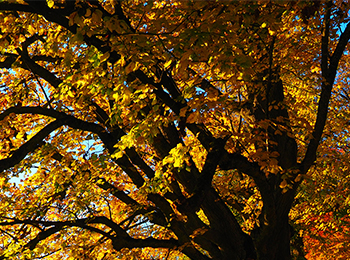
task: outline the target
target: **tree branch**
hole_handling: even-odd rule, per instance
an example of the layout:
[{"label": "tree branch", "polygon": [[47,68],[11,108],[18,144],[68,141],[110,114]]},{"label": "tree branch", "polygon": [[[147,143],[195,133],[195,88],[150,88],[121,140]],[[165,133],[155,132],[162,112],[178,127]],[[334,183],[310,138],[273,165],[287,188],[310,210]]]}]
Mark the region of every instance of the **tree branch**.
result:
[{"label": "tree branch", "polygon": [[198,210],[211,186],[213,177],[216,171],[218,164],[221,159],[223,154],[226,152],[224,148],[227,139],[219,139],[212,148],[209,149],[203,168],[199,176],[196,181],[196,185],[194,189],[193,194],[190,198],[186,199],[179,207],[179,210],[190,211],[194,212]]},{"label": "tree branch", "polygon": [[57,88],[62,81],[62,80],[58,78],[52,73],[45,68],[39,65],[31,59],[28,55],[27,51],[24,48],[22,52],[20,52],[21,58],[21,59],[26,67],[33,73],[37,74],[48,82],[54,87]]},{"label": "tree branch", "polygon": [[[146,84],[151,84],[156,87],[153,92],[168,106],[178,115],[179,115],[181,108],[185,106],[172,98],[162,89],[161,84],[153,82],[155,81],[147,76],[141,71],[139,70],[134,72],[135,76],[142,82]],[[68,19],[63,16],[59,15],[52,9],[48,8],[46,4],[28,1],[28,4],[32,6],[31,12],[37,13],[43,15],[48,20],[59,24],[73,33],[76,33],[77,26],[69,26]],[[84,40],[87,44],[95,46],[100,51],[103,53],[110,52],[110,61],[113,63],[118,60],[121,56],[113,51],[111,53],[111,49],[104,41],[100,40],[93,36],[89,37],[84,34]],[[58,79],[44,68],[38,65],[28,57],[24,57],[24,59],[31,67],[33,71],[42,77],[54,86],[58,86],[62,81]],[[203,145],[205,145],[204,139],[208,139],[211,135],[204,125],[197,126],[193,124],[187,126],[196,134],[200,133],[199,137]],[[180,94],[179,92],[174,90],[171,80],[168,78],[163,78],[163,83],[167,85],[175,96]],[[123,19],[127,19],[123,13],[121,7],[117,5],[117,14]],[[208,149],[211,147],[207,146],[204,148]]]},{"label": "tree branch", "polygon": [[0,10],[9,11],[18,11],[27,12],[31,12],[35,13],[35,11],[31,6],[27,5],[19,4],[15,3],[1,2],[0,5]]},{"label": "tree branch", "polygon": [[5,68],[10,69],[12,65],[16,60],[18,56],[19,55],[8,53],[7,53],[3,55],[7,56],[6,57],[4,61],[0,62],[0,68]]},{"label": "tree branch", "polygon": [[113,185],[109,183],[103,178],[99,178],[96,183],[97,183],[97,186],[106,191],[109,191],[111,194],[125,203],[130,206],[138,206],[139,204],[139,203],[130,197],[123,191],[119,190],[118,188]]},{"label": "tree branch", "polygon": [[[26,246],[31,250],[33,250],[39,242],[58,232],[66,227],[78,227],[98,233],[112,240],[113,245],[116,250],[119,250],[123,248],[135,248],[148,247],[169,248],[173,248],[179,245],[176,239],[161,240],[155,239],[151,237],[144,239],[135,239],[130,237],[127,232],[123,230],[120,226],[106,217],[102,216],[97,217],[87,218],[68,221],[52,221],[30,220],[23,220],[13,219],[12,221],[4,222],[0,222],[0,226],[8,226],[20,224],[27,224],[36,226],[41,225],[45,227],[52,227],[46,230],[40,232],[34,239],[28,242]],[[116,234],[116,236],[110,234],[98,228],[88,225],[91,224],[103,224],[107,226],[113,230]]]},{"label": "tree branch", "polygon": [[[113,154],[114,150],[115,150],[114,146],[118,141],[100,125],[84,121],[76,118],[70,115],[50,109],[39,107],[12,107],[3,112],[0,116],[0,120],[4,119],[8,115],[12,113],[21,114],[29,113],[34,114],[38,114],[45,115],[51,117],[56,118],[59,126],[66,125],[73,128],[91,132],[97,134],[100,138],[110,153]],[[125,155],[124,156],[116,160],[116,162],[129,176],[137,187],[141,187],[144,183],[144,179],[135,167]],[[15,160],[17,163],[26,156],[27,152],[23,157],[18,157],[20,160]]]},{"label": "tree branch", "polygon": [[[328,42],[329,32],[330,17],[330,13],[325,16],[325,24],[324,33],[322,37],[322,62],[321,64],[323,80],[322,83],[322,89],[320,98],[318,106],[317,116],[315,126],[312,134],[313,138],[310,142],[307,149],[304,159],[300,166],[300,170],[302,174],[305,174],[314,162],[316,159],[316,152],[321,139],[325,124],[327,119],[328,109],[330,98],[336,75],[339,62],[346,47],[349,41],[350,37],[350,23],[348,23],[344,32],[340,35],[339,41],[335,50],[329,62],[329,67],[328,64]],[[330,7],[327,11],[330,12]]]},{"label": "tree branch", "polygon": [[24,159],[27,154],[34,151],[39,147],[44,144],[43,141],[49,134],[55,130],[63,125],[63,122],[59,121],[60,120],[55,120],[47,125],[36,134],[28,141],[22,145],[8,158],[0,160],[0,172],[1,172],[10,168],[14,166]]}]

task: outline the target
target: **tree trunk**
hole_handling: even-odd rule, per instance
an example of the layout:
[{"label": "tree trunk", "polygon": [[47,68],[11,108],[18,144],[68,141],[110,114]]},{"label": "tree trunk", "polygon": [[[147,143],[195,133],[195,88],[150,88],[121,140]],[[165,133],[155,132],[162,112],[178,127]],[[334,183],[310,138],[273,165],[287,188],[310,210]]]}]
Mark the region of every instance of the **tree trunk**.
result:
[{"label": "tree trunk", "polygon": [[242,260],[249,259],[247,255],[251,255],[255,256],[255,252],[248,252],[247,248],[251,251],[254,247],[252,241],[249,236],[242,231],[240,227],[232,213],[229,209],[221,199],[214,189],[210,189],[203,202],[203,210],[207,217],[211,225],[212,239],[213,243],[217,244],[220,248],[221,254],[220,260]]},{"label": "tree trunk", "polygon": [[290,247],[290,227],[288,221],[288,215],[277,220],[277,222],[272,226],[265,226],[262,228],[263,230],[255,242],[256,249],[257,253],[257,260],[291,260]]}]

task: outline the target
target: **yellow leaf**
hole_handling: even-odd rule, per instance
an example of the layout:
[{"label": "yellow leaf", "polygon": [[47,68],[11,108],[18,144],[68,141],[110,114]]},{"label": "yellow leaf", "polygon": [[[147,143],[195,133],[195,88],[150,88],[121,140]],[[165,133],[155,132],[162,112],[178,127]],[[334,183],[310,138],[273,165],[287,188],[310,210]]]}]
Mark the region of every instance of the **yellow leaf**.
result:
[{"label": "yellow leaf", "polygon": [[0,187],[4,187],[4,186],[7,182],[6,178],[2,177],[0,177]]},{"label": "yellow leaf", "polygon": [[69,26],[73,26],[75,18],[75,17],[77,14],[77,12],[74,12],[70,14],[69,19]]},{"label": "yellow leaf", "polygon": [[301,174],[297,174],[299,175],[295,178],[295,182],[298,182],[302,180],[302,175]]},{"label": "yellow leaf", "polygon": [[75,24],[77,24],[82,27],[84,26],[84,23],[80,16],[77,14],[75,15],[73,20]]},{"label": "yellow leaf", "polygon": [[54,1],[52,0],[47,0],[47,4],[49,8],[52,8],[54,5]]},{"label": "yellow leaf", "polygon": [[95,10],[92,14],[92,21],[95,25],[96,24],[100,23],[103,15],[102,11],[101,11],[97,9],[98,10]]},{"label": "yellow leaf", "polygon": [[92,12],[91,13],[91,9],[87,9],[85,15],[87,17],[89,17],[90,16]]},{"label": "yellow leaf", "polygon": [[288,184],[286,180],[285,179],[281,182],[280,187],[281,189],[285,189],[283,188],[287,187]]},{"label": "yellow leaf", "polygon": [[36,33],[36,29],[31,25],[30,26],[29,24],[27,29],[30,34],[35,34]]},{"label": "yellow leaf", "polygon": [[185,107],[180,109],[180,115],[179,113],[180,117],[185,117],[186,116],[187,108],[188,107]]},{"label": "yellow leaf", "polygon": [[164,65],[165,70],[166,69],[171,65],[172,61],[173,60],[168,60]]},{"label": "yellow leaf", "polygon": [[110,53],[108,52],[104,53],[100,58],[100,62],[102,62],[108,59],[110,55]]},{"label": "yellow leaf", "polygon": [[132,73],[131,72],[136,70],[137,68],[137,62],[132,62],[128,64],[125,69],[126,74]]},{"label": "yellow leaf", "polygon": [[198,120],[200,116],[198,111],[196,111],[192,113],[188,116],[187,121],[187,123],[196,123]]},{"label": "yellow leaf", "polygon": [[182,164],[182,159],[175,157],[174,160],[174,167],[176,168],[180,168]]},{"label": "yellow leaf", "polygon": [[213,88],[209,88],[207,96],[209,100],[215,100],[219,93],[218,90]]},{"label": "yellow leaf", "polygon": [[73,99],[74,97],[74,96],[73,92],[69,90],[68,92],[68,96],[72,97]]}]

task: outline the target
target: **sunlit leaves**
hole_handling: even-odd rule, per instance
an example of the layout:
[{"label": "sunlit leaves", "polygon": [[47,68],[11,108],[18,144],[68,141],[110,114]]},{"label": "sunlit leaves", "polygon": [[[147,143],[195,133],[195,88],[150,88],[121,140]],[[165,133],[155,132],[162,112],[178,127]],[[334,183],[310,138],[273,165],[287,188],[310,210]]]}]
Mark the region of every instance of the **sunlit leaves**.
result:
[{"label": "sunlit leaves", "polygon": [[[338,243],[326,236],[346,230],[349,201],[348,159],[348,77],[347,50],[337,66],[332,55],[349,19],[341,12],[348,12],[348,5],[336,2],[331,7],[324,3],[294,2],[131,1],[47,1],[40,2],[19,2],[0,3],[0,57],[1,76],[0,93],[1,114],[0,137],[0,166],[5,169],[0,177],[1,196],[0,205],[0,242],[10,258],[88,259],[179,259],[186,254],[192,258],[232,259],[257,258],[248,254],[253,248],[267,259],[274,259],[269,252],[280,252],[280,240],[288,246],[290,233],[287,218],[295,193],[297,197],[290,218],[310,255],[317,255],[327,241],[341,254],[346,252],[347,235],[336,235]],[[330,104],[324,97],[324,84],[331,66],[340,67]],[[324,21],[327,16],[327,8],[331,8],[329,38],[322,42]],[[315,123],[318,118],[327,119],[324,111],[328,111],[328,121],[324,129]],[[58,126],[41,136],[42,130],[53,122],[59,122]],[[316,155],[317,131],[324,132]],[[311,148],[315,150],[311,156],[305,154]],[[254,233],[254,242],[246,239]],[[272,245],[270,237],[277,237]]]}]

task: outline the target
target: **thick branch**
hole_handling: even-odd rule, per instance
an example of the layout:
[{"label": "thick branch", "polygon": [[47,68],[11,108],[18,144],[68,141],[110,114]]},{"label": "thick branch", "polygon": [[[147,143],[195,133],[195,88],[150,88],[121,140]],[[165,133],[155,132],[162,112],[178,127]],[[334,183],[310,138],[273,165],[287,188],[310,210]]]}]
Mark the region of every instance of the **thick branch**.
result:
[{"label": "thick branch", "polygon": [[127,155],[133,163],[139,167],[145,173],[149,179],[151,179],[155,176],[155,172],[151,169],[139,155],[135,150],[133,147],[131,148],[127,148],[125,151]]},{"label": "thick branch", "polygon": [[118,189],[113,185],[107,182],[104,178],[100,178],[97,182],[97,186],[98,186],[104,190],[108,191],[114,196],[122,201],[128,205],[132,206],[139,205],[138,202],[133,199],[126,194],[125,192]]},{"label": "thick branch", "polygon": [[[59,10],[49,9],[45,3],[29,2],[27,3],[33,7],[27,11],[43,15],[48,20],[57,23],[64,27],[73,33],[76,33],[77,27],[75,26],[69,26],[68,19],[61,15],[59,15]],[[180,110],[184,105],[176,101],[167,94],[162,88],[161,84],[153,82],[155,81],[147,76],[141,71],[139,70],[134,72],[135,76],[142,82],[146,84],[151,84],[156,87],[153,92],[169,107],[177,114],[179,114]],[[35,63],[34,61],[24,55],[23,59],[33,71],[42,77],[54,86],[58,86],[62,81],[58,79],[51,73],[44,68]],[[100,40],[93,36],[89,37],[84,34],[84,41],[89,45],[93,45],[100,51],[104,53],[110,52],[110,58],[112,63],[119,59],[120,55],[114,52],[111,52],[111,49],[104,41]],[[200,133],[199,137],[203,145],[207,144],[206,140],[211,139],[211,135],[204,125],[196,126],[192,124],[187,126],[196,134]],[[175,96],[180,94],[177,90],[175,92],[172,80],[167,76],[162,79],[165,86],[167,86]],[[118,4],[117,13],[123,19],[128,19],[123,14],[120,6]],[[205,149],[209,149],[210,147],[206,145]]]},{"label": "thick branch", "polygon": [[[324,63],[329,61],[327,57],[328,53],[328,41],[327,28],[325,29],[325,33],[322,38],[322,64],[321,64],[323,80],[322,83],[322,89],[320,98],[318,106],[317,116],[315,126],[312,134],[313,138],[310,142],[304,159],[301,165],[300,169],[302,174],[305,174],[314,162],[316,159],[316,152],[323,132],[327,117],[328,112],[328,108],[331,95],[332,89],[335,79],[339,62],[346,47],[349,41],[350,37],[350,23],[348,23],[345,30],[341,35],[339,41],[335,50],[330,60],[329,65]],[[330,17],[326,15],[325,20],[326,26],[329,26],[329,21]]]},{"label": "thick branch", "polygon": [[[56,118],[60,125],[66,125],[73,128],[91,132],[97,134],[100,138],[110,153],[112,154],[115,150],[114,146],[118,140],[115,140],[112,135],[107,132],[103,127],[97,124],[87,122],[61,112],[56,111],[52,109],[48,109],[40,107],[13,107],[8,109],[0,115],[0,120],[4,119],[8,115],[12,113],[21,114],[29,113],[34,114],[38,114],[45,115],[51,117]],[[143,178],[140,174],[135,167],[126,156],[124,156],[116,160],[116,162],[129,176],[138,187],[142,186],[144,182]],[[17,157],[22,159],[16,160],[16,163],[23,159],[26,154],[22,157]]]},{"label": "thick branch", "polygon": [[[56,9],[52,9],[47,6],[46,2],[34,1],[26,1],[31,7],[30,12],[39,14],[45,17],[47,20],[58,24],[65,28],[74,34],[78,33],[77,32],[77,25],[69,26],[69,20],[65,16],[70,15],[64,10]],[[90,37],[84,34],[84,40],[87,44],[95,46],[97,49],[103,53],[110,52],[109,62],[113,63],[119,60],[121,56],[114,51],[111,51],[111,47],[109,46],[103,41],[97,38],[94,35]],[[1,5],[0,8],[1,10]]]},{"label": "thick branch", "polygon": [[24,159],[27,154],[34,151],[43,144],[43,139],[45,139],[52,132],[63,125],[63,124],[64,123],[59,120],[55,120],[43,128],[28,141],[22,145],[8,158],[0,160],[0,172],[1,172],[10,168],[14,166],[22,160]]},{"label": "thick branch", "polygon": [[334,81],[339,63],[340,60],[349,41],[350,37],[350,23],[348,23],[345,29],[345,30],[341,35],[339,39],[339,41],[335,50],[333,54],[330,59],[329,70],[330,75],[329,75],[332,80]]},{"label": "thick branch", "polygon": [[97,134],[102,140],[108,143],[111,141],[111,138],[102,126],[92,123],[84,121],[67,114],[51,109],[40,107],[31,107],[12,107],[6,110],[0,114],[0,120],[2,120],[6,117],[12,113],[17,114],[38,114],[48,116],[61,121],[61,125],[67,125],[73,128],[91,132]]},{"label": "thick branch", "polygon": [[8,53],[4,55],[6,56],[6,57],[4,61],[0,62],[0,68],[5,68],[10,69],[12,65],[16,60],[18,56],[19,55]]},{"label": "thick branch", "polygon": [[38,75],[44,79],[56,88],[58,87],[61,82],[62,84],[62,80],[58,78],[52,73],[45,68],[41,66],[36,63],[28,56],[27,52],[23,50],[20,54],[21,54],[21,58],[25,66],[27,66],[29,70]]},{"label": "thick branch", "polygon": [[19,4],[15,3],[1,2],[0,5],[0,10],[9,11],[16,11],[31,12],[35,13],[35,11],[31,6],[27,5]]},{"label": "thick branch", "polygon": [[261,178],[261,174],[259,165],[257,163],[249,162],[247,158],[239,154],[235,153],[231,153],[225,152],[222,156],[220,161],[219,162],[219,167],[223,170],[231,170],[236,169],[254,178]]},{"label": "thick branch", "polygon": [[58,232],[64,228],[60,226],[56,227],[57,226],[50,228],[44,231],[42,231],[33,239],[27,243],[25,247],[30,248],[28,249],[32,250],[36,247],[39,242],[49,237],[57,232]]},{"label": "thick branch", "polygon": [[[43,231],[42,231],[32,240],[26,245],[29,249],[33,250],[39,242],[58,232],[66,227],[78,227],[98,233],[105,237],[111,239],[114,247],[117,251],[123,248],[159,247],[157,248],[173,248],[177,246],[177,240],[173,239],[165,240],[161,240],[155,239],[150,237],[145,239],[132,239],[118,224],[103,216],[99,217],[87,218],[68,221],[51,221],[29,220],[20,220],[16,219],[12,221],[0,223],[0,226],[7,226],[19,224],[27,224],[36,226],[41,225],[45,227],[52,227],[48,229]],[[109,227],[115,232],[117,236],[112,235],[98,228],[88,225],[90,224],[103,224]]]},{"label": "thick branch", "polygon": [[131,74],[138,78],[143,84],[149,84],[154,86],[155,88],[153,91],[161,101],[165,104],[175,112],[175,114],[179,114],[181,108],[185,106],[177,102],[166,93],[162,88],[161,84],[159,83],[155,83],[153,79],[144,74],[141,70],[137,70],[132,73]]},{"label": "thick branch", "polygon": [[226,142],[226,139],[219,139],[213,147],[209,149],[203,168],[199,177],[196,181],[196,187],[194,188],[194,192],[193,196],[187,199],[180,207],[184,210],[192,212],[198,211],[199,208],[204,199],[204,198],[211,187],[212,179],[216,171],[216,169],[221,158],[225,151],[224,147]]}]

